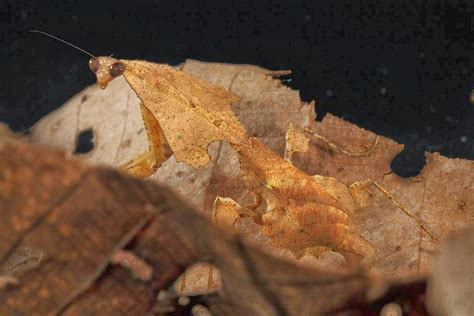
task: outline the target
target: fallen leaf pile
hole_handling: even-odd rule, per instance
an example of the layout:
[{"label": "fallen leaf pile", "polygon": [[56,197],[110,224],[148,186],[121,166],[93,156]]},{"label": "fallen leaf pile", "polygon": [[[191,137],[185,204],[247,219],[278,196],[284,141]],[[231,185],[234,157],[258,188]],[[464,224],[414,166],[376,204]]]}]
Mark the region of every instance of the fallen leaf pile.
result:
[{"label": "fallen leaf pile", "polygon": [[[390,162],[404,147],[389,139],[381,137],[376,147],[367,155],[349,155],[332,150],[316,138],[311,138],[308,153],[294,153],[296,165],[307,173],[333,177],[348,185],[369,179],[378,182],[423,221],[425,225],[441,238],[450,232],[459,229],[474,218],[474,162],[461,159],[449,159],[436,153],[427,155],[427,164],[418,176],[406,179],[399,177],[390,170]],[[315,121],[314,104],[301,102],[298,92],[281,84],[274,76],[280,74],[256,66],[207,63],[189,60],[181,66],[182,70],[198,76],[214,84],[221,85],[237,94],[242,100],[233,105],[233,109],[252,137],[257,137],[283,157],[285,146],[285,135],[291,124],[303,128],[309,128],[338,146],[352,152],[361,152],[369,148],[377,135],[328,114],[320,123]],[[118,77],[105,91],[95,86],[88,88],[76,96],[63,107],[43,119],[33,129],[32,142],[56,145],[73,153],[77,135],[80,131],[93,128],[95,149],[84,156],[92,163],[102,163],[118,166],[128,161],[148,147],[139,112],[139,100],[123,79]],[[368,263],[372,270],[388,276],[408,276],[419,275],[430,271],[431,258],[438,246],[429,236],[422,232],[415,221],[407,216],[393,203],[374,189],[372,201],[355,216],[356,223],[365,238],[375,246],[377,254],[373,261]],[[209,164],[196,170],[184,163],[177,163],[173,156],[151,178],[172,188],[192,205],[205,214],[209,214],[216,196],[230,197],[241,204],[250,203],[250,195],[244,185],[237,157],[228,144],[217,142],[210,145],[210,153],[213,158]],[[240,230],[265,249],[271,249],[272,253],[291,257],[287,250],[273,248],[270,241],[261,233],[260,228],[249,221],[243,220]],[[342,260],[330,256],[312,264],[331,265]]]},{"label": "fallen leaf pile", "polygon": [[[224,235],[189,208],[188,204],[208,218],[216,196],[230,197],[241,204],[251,202],[251,196],[245,187],[236,154],[225,142],[214,142],[209,146],[210,163],[196,170],[171,156],[150,179],[162,185],[126,178],[108,169],[93,169],[76,160],[82,160],[94,165],[120,166],[144,151],[148,146],[139,107],[139,100],[123,79],[117,77],[105,91],[94,85],[79,93],[61,108],[45,117],[32,128],[30,142],[63,148],[64,154],[18,143],[4,145],[0,157],[0,197],[6,201],[5,221],[0,232],[0,254],[4,263],[18,249],[37,249],[45,254],[40,264],[22,272],[19,286],[8,286],[8,291],[0,292],[1,312],[13,310],[42,313],[60,311],[73,315],[82,312],[112,314],[116,311],[144,315],[152,310],[165,311],[166,307],[155,299],[162,289],[168,288],[187,267],[198,261],[213,263],[222,275],[222,290],[200,298],[216,315],[242,313],[257,315],[289,314],[293,315],[316,314],[350,308],[364,309],[368,300],[391,292],[412,294],[410,300],[423,297],[424,283],[413,278],[425,276],[431,272],[433,258],[440,246],[382,193],[369,189],[370,202],[355,215],[355,222],[362,234],[377,250],[377,255],[363,265],[367,272],[342,272],[343,258],[335,253],[325,253],[318,259],[309,256],[298,260],[286,249],[277,248],[262,234],[261,227],[246,219],[237,221],[236,230],[241,233],[240,237]],[[316,122],[313,103],[302,103],[297,92],[283,85],[275,77],[281,74],[255,66],[208,63],[188,60],[181,69],[234,92],[242,99],[231,107],[250,135],[256,137],[283,157],[285,153],[285,134],[291,125],[312,130],[337,146],[333,147],[308,133],[309,141],[298,146],[308,151],[292,153],[294,163],[308,174],[335,177],[347,185],[357,181],[372,180],[382,185],[442,240],[449,233],[465,226],[474,219],[474,161],[450,159],[435,153],[427,155],[427,164],[418,176],[406,179],[399,177],[390,170],[390,162],[404,147],[382,136],[372,149],[377,135],[330,115]],[[92,128],[94,149],[67,163],[64,158],[76,151],[79,134]],[[402,285],[376,291],[372,278],[410,279],[410,292]],[[146,267],[154,269],[151,282],[135,280]],[[370,152],[366,155],[350,155],[334,148],[343,148],[350,152]],[[181,202],[163,186],[175,191],[186,203]],[[112,258],[128,258],[136,264],[123,263]],[[333,272],[319,272],[321,268],[333,268]]]},{"label": "fallen leaf pile", "polygon": [[[385,292],[385,287],[371,279],[365,272],[357,271],[337,273],[306,268],[275,258],[247,245],[239,237],[224,233],[178,198],[167,188],[150,182],[134,179],[107,168],[88,168],[76,159],[64,160],[64,153],[16,142],[0,145],[0,187],[3,218],[2,224],[0,256],[4,266],[19,256],[25,257],[24,249],[31,249],[42,256],[36,265],[17,274],[19,282],[0,291],[0,315],[22,314],[33,315],[61,314],[66,315],[144,315],[172,311],[160,295],[188,267],[198,260],[209,262],[218,267],[222,274],[222,290],[215,294],[201,297],[201,302],[215,315],[306,315],[366,306],[370,298],[377,298]],[[130,269],[114,264],[117,251],[122,251],[146,263],[153,270],[151,279],[145,282],[133,276]]]}]

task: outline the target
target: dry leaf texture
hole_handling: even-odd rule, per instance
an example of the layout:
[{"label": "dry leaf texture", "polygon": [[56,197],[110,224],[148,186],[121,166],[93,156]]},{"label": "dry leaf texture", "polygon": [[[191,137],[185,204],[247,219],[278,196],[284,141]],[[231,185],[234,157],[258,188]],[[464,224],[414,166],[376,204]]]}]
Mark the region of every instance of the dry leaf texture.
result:
[{"label": "dry leaf texture", "polygon": [[229,105],[239,100],[236,95],[217,85],[212,85],[201,79],[167,65],[159,64],[143,61],[118,60],[110,57],[98,57],[94,59],[99,65],[95,72],[99,84],[103,89],[115,78],[109,74],[109,69],[114,65],[120,65],[124,67],[123,75],[141,100],[146,109],[158,122],[175,157],[178,162],[182,161],[196,168],[206,165],[211,160],[206,150],[209,144],[218,140],[223,140],[234,144],[247,141],[248,137],[244,128],[235,117]]},{"label": "dry leaf texture", "polygon": [[[0,144],[0,198],[2,215],[0,259],[6,263],[17,249],[41,249],[44,259],[37,268],[23,273],[17,285],[0,291],[0,314],[5,315],[19,314],[38,315],[60,314],[69,315],[145,315],[152,310],[158,291],[169,286],[184,269],[200,259],[207,259],[221,270],[224,289],[218,294],[202,299],[215,315],[316,315],[364,300],[369,283],[368,277],[360,273],[333,273],[304,268],[272,257],[248,246],[238,238],[223,233],[165,188],[153,183],[126,177],[116,171],[107,169],[89,169],[75,159],[67,161],[62,153],[22,143]],[[146,282],[133,278],[129,270],[119,265],[110,265],[112,258],[122,248],[142,259],[153,269],[152,280]]]},{"label": "dry leaf texture", "polygon": [[[389,166],[392,159],[402,150],[402,146],[388,139],[382,138],[368,156],[350,156],[330,149],[316,140],[310,141],[308,154],[295,154],[296,164],[307,173],[334,177],[347,185],[368,179],[379,182],[403,204],[409,208],[433,231],[440,237],[463,226],[473,218],[473,162],[460,159],[449,159],[436,154],[427,154],[427,164],[420,175],[409,179],[403,179],[392,173]],[[243,65],[231,65],[188,61],[181,66],[183,70],[231,90],[241,98],[232,108],[249,133],[283,156],[285,144],[285,134],[291,123],[297,126],[310,128],[339,146],[358,153],[369,148],[376,135],[329,115],[320,122],[314,122],[314,105],[301,102],[298,93],[280,84],[278,80],[271,77],[272,72],[255,66]],[[95,149],[84,156],[94,163],[105,163],[118,166],[145,150],[148,146],[140,117],[138,100],[125,81],[118,78],[110,83],[107,90],[102,91],[95,87],[88,88],[72,99],[62,108],[46,117],[34,127],[32,137],[33,142],[58,145],[73,152],[76,135],[84,129],[93,128],[95,137]],[[417,223],[403,213],[383,195],[373,190],[374,200],[356,214],[356,224],[364,237],[377,248],[377,255],[369,265],[377,271],[392,276],[424,273],[430,270],[432,254],[438,247],[419,227]],[[236,155],[226,143],[217,142],[210,145],[212,162],[196,171],[183,163],[178,163],[172,156],[152,178],[171,186],[199,210],[208,213],[216,196],[230,197],[242,204],[249,202],[249,194],[242,180],[243,175]],[[248,234],[256,242],[269,249],[269,241],[261,232],[260,228],[242,219],[240,229]],[[278,254],[286,251],[272,249]]]}]

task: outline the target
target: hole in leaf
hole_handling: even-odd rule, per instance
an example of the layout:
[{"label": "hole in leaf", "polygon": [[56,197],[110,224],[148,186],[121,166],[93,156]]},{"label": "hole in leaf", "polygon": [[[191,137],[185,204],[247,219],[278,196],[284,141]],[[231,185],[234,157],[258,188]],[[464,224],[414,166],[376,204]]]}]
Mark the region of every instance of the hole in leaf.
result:
[{"label": "hole in leaf", "polygon": [[[326,114],[327,113],[321,113],[315,112],[316,114],[316,119],[314,119],[318,122],[322,122]],[[317,105],[315,105],[316,110],[317,109]]]},{"label": "hole in leaf", "polygon": [[90,128],[80,132],[77,136],[76,143],[76,147],[74,153],[75,154],[84,154],[90,152],[94,147],[94,141],[93,143],[94,134],[92,128]]},{"label": "hole in leaf", "polygon": [[399,153],[392,161],[390,166],[393,172],[399,176],[405,178],[412,177],[418,175],[426,164],[426,159],[424,155],[424,152],[421,148],[417,149],[407,145],[402,152]]}]

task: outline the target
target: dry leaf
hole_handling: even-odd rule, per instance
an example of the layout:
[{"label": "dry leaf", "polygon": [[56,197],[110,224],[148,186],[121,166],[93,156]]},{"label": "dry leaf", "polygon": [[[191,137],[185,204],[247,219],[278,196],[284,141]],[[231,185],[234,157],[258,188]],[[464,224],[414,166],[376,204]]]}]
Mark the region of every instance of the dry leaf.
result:
[{"label": "dry leaf", "polygon": [[[96,85],[91,86],[73,98],[64,106],[44,118],[33,127],[31,138],[33,142],[61,147],[74,153],[77,134],[92,127],[94,134],[94,150],[82,156],[91,162],[119,166],[125,163],[148,148],[148,144],[140,112],[139,100],[123,78],[119,77],[110,83],[106,90],[102,90]],[[224,86],[241,97],[242,101],[232,105],[232,108],[245,125],[251,136],[264,137],[265,142],[279,153],[283,155],[285,133],[291,122],[297,122],[301,125],[309,124],[313,105],[301,103],[297,92],[282,86],[278,81],[271,78],[271,71],[255,66],[243,66],[220,64],[210,64],[193,61],[187,61],[181,69],[196,75],[207,73],[208,77],[202,76],[212,83]],[[212,163],[196,170],[184,163],[177,163],[173,156],[164,163],[159,172],[150,177],[175,188],[183,197],[192,197],[189,201],[193,206],[206,213],[210,213],[216,195],[230,197],[240,202],[245,202],[248,192],[241,179],[242,177],[237,157],[228,144],[220,142],[210,144],[210,155],[215,158]],[[286,113],[281,120],[277,115],[282,111]],[[101,114],[107,108],[107,117]]]},{"label": "dry leaf", "polygon": [[[352,156],[331,150],[315,141],[311,141],[309,154],[296,154],[297,165],[309,174],[317,174],[337,178],[347,185],[368,179],[379,182],[403,204],[410,208],[433,231],[440,237],[464,225],[471,220],[473,207],[472,162],[464,160],[453,160],[434,154],[428,156],[428,164],[420,175],[411,179],[402,179],[390,172],[389,163],[403,147],[390,140],[383,138],[368,156]],[[285,134],[290,124],[313,129],[334,143],[353,152],[368,150],[376,135],[328,115],[322,122],[314,123],[313,105],[302,103],[297,92],[282,86],[278,80],[271,78],[271,71],[257,67],[202,63],[188,60],[181,68],[213,83],[222,85],[241,97],[241,101],[232,107],[251,135],[259,137],[263,142],[282,155],[285,141]],[[31,139],[36,142],[61,145],[72,153],[77,133],[85,128],[93,128],[96,136],[95,150],[85,156],[93,162],[110,163],[117,166],[129,160],[147,147],[138,112],[138,101],[125,83],[120,78],[110,83],[109,89],[100,92],[93,87],[72,99],[65,107],[47,117],[36,125]],[[393,276],[423,273],[429,271],[432,254],[438,247],[421,231],[417,223],[403,213],[388,199],[374,190],[375,200],[356,214],[356,223],[365,238],[378,249],[377,257],[369,264],[376,271]],[[242,176],[236,156],[227,144],[213,143],[210,151],[214,159],[210,164],[196,171],[172,158],[165,162],[153,178],[172,187],[202,212],[209,212],[216,196],[230,197],[242,204],[248,203],[248,192],[242,183]],[[245,221],[240,227],[252,240],[268,250],[269,240],[261,234],[261,228]],[[287,254],[283,249],[272,252]]]},{"label": "dry leaf", "polygon": [[[170,285],[185,268],[200,259],[206,258],[221,270],[223,289],[219,294],[203,297],[204,302],[215,315],[247,314],[252,315],[316,315],[336,309],[344,310],[346,305],[354,306],[365,301],[372,281],[362,271],[337,273],[304,268],[270,256],[217,229],[168,190],[150,182],[129,178],[115,171],[106,169],[88,169],[76,160],[65,159],[63,154],[47,149],[20,143],[0,145],[0,190],[15,188],[14,193],[3,194],[1,198],[2,211],[11,216],[15,210],[19,212],[17,220],[35,219],[22,225],[13,225],[10,231],[12,237],[2,243],[0,254],[2,260],[18,248],[43,249],[47,257],[38,268],[27,273],[17,286],[0,291],[0,314],[5,315],[20,313],[31,315],[43,315],[61,312],[65,315],[115,315],[119,313],[145,315],[152,309],[158,292]],[[147,262],[154,270],[151,282],[136,281],[125,268],[110,264],[112,256],[124,247]],[[9,223],[3,221],[0,228],[2,232],[9,227]]]},{"label": "dry leaf", "polygon": [[[474,179],[472,175],[474,171],[474,161],[446,158],[436,153],[426,154],[427,162],[420,174],[411,178],[402,178],[393,173],[390,168],[390,163],[403,147],[388,139],[381,138],[378,145],[369,156],[350,156],[325,150],[322,146],[315,143],[310,144],[310,153],[300,156],[299,166],[307,172],[335,177],[348,185],[357,181],[368,179],[378,182],[414,213],[432,231],[441,238],[450,232],[458,230],[474,220]],[[422,231],[414,220],[402,213],[398,207],[388,200],[386,196],[375,190],[370,191],[374,196],[371,203],[356,214],[356,223],[365,238],[379,250],[377,256],[371,264],[374,271],[379,271],[391,276],[402,276],[427,273],[431,270],[432,258],[438,247],[431,237]],[[374,134],[329,115],[321,122],[317,122],[310,128],[338,145],[353,151],[370,146]]]}]

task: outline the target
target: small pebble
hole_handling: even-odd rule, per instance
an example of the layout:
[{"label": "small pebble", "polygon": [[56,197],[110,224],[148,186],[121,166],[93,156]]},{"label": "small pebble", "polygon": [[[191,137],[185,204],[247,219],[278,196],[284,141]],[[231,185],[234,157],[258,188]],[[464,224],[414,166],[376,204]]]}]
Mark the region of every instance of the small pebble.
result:
[{"label": "small pebble", "polygon": [[166,290],[163,290],[159,291],[159,292],[157,296],[157,300],[159,301],[162,301],[166,299],[168,296],[168,294]]},{"label": "small pebble", "polygon": [[185,306],[189,304],[190,302],[190,298],[187,296],[180,296],[178,300],[178,304],[182,306]]},{"label": "small pebble", "polygon": [[192,307],[191,312],[193,316],[212,316],[212,313],[203,305],[199,304]]},{"label": "small pebble", "polygon": [[401,307],[398,304],[394,303],[388,303],[390,304],[386,304],[382,309],[380,313],[380,316],[401,316],[403,315]]}]

